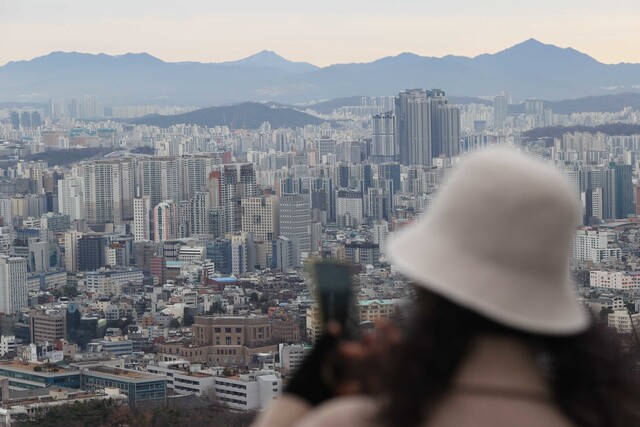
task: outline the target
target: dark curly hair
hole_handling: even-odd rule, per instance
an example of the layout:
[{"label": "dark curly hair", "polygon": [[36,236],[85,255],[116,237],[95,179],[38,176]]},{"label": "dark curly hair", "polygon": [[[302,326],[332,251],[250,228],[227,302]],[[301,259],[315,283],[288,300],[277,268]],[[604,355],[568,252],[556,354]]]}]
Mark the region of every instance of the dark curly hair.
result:
[{"label": "dark curly hair", "polygon": [[428,291],[418,290],[416,311],[406,324],[406,337],[393,353],[387,371],[381,374],[384,393],[383,405],[377,416],[377,421],[383,425],[397,427],[417,427],[425,423],[448,391],[459,368],[471,351],[475,340],[484,334],[503,334],[522,341],[543,356],[545,371],[553,400],[562,413],[578,427],[615,427],[640,426],[640,390],[637,380],[639,353],[623,349],[616,335],[596,326],[576,336],[556,337],[524,333],[499,324]]}]

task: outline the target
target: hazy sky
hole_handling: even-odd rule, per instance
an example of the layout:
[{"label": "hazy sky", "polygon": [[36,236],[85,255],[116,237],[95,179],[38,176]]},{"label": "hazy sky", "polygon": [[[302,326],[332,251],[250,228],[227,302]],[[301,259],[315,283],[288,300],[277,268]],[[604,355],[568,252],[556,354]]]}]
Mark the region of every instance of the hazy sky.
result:
[{"label": "hazy sky", "polygon": [[13,60],[29,59],[57,50],[117,54],[129,52],[147,52],[167,61],[189,60],[207,62],[239,59],[264,49],[273,50],[290,60],[305,61],[320,65],[349,62],[363,62],[408,51],[423,55],[439,56],[450,54],[473,56],[481,53],[498,51],[531,37],[563,47],[573,47],[607,63],[640,62],[640,1],[636,0],[459,0],[453,1],[439,0],[237,0],[0,0],[0,65]]}]

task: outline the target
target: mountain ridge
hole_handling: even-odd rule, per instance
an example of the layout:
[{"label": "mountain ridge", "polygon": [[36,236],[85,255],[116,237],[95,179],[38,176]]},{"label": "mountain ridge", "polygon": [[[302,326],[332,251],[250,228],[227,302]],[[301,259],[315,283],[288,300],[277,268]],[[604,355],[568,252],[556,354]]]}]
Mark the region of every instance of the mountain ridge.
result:
[{"label": "mountain ridge", "polygon": [[405,52],[368,62],[337,64],[321,67],[305,62],[290,61],[273,51],[265,50],[238,60],[222,62],[168,62],[147,53],[126,53],[121,55],[91,54],[58,51],[26,61],[12,61],[0,67],[0,101],[20,101],[43,102],[52,97],[72,97],[95,94],[107,105],[137,105],[161,102],[176,105],[218,105],[249,100],[299,103],[350,96],[356,92],[374,95],[391,95],[410,87],[440,87],[450,94],[475,97],[498,94],[507,89],[515,99],[540,98],[555,100],[640,90],[640,64],[605,64],[573,48],[561,48],[532,38],[497,52],[481,54],[473,57],[450,55],[438,57]]}]

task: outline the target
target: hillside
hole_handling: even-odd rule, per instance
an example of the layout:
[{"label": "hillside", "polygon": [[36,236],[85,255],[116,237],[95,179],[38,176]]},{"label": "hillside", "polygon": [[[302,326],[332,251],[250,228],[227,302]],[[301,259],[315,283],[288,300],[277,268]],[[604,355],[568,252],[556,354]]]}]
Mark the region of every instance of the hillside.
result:
[{"label": "hillside", "polygon": [[592,96],[574,99],[570,99],[553,102],[547,101],[544,106],[552,109],[555,114],[567,114],[585,112],[617,112],[623,110],[626,106],[636,110],[640,109],[640,93],[636,93],[626,92],[627,93],[614,94],[599,96]]},{"label": "hillside", "polygon": [[318,125],[322,123],[322,119],[294,109],[285,107],[278,107],[257,103],[242,103],[236,105],[206,108],[182,114],[169,116],[153,115],[137,119],[132,123],[139,124],[145,124],[163,127],[167,127],[177,124],[191,124],[210,127],[219,126],[228,126],[234,129],[244,128],[249,129],[257,129],[264,122],[269,122],[273,128],[287,127],[294,128],[309,125]]},{"label": "hillside", "polygon": [[532,129],[524,133],[523,137],[531,139],[552,138],[561,138],[565,133],[582,132],[596,133],[600,132],[609,135],[623,135],[627,136],[640,134],[640,125],[627,124],[623,123],[613,123],[615,124],[610,124],[595,126],[572,126],[568,127],[562,126],[545,127]]}]

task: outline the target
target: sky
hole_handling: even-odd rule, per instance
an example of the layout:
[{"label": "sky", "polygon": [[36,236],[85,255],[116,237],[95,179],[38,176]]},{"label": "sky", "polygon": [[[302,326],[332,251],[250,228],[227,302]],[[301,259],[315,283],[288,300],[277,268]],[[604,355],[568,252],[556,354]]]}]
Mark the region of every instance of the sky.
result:
[{"label": "sky", "polygon": [[30,59],[55,51],[119,54],[130,52],[147,52],[166,61],[216,62],[240,59],[265,49],[275,51],[289,60],[309,62],[321,66],[337,63],[365,62],[404,52],[411,52],[425,56],[443,56],[449,54],[469,56],[496,52],[530,38],[562,47],[572,47],[605,63],[640,62],[640,27],[636,24],[640,11],[640,0],[541,0],[531,1],[509,0],[383,0],[139,0],[0,0],[0,66],[10,61]]}]

